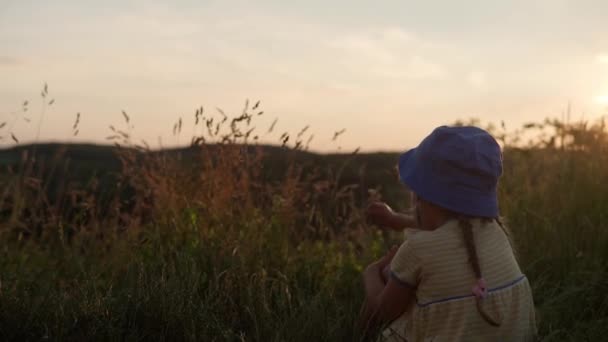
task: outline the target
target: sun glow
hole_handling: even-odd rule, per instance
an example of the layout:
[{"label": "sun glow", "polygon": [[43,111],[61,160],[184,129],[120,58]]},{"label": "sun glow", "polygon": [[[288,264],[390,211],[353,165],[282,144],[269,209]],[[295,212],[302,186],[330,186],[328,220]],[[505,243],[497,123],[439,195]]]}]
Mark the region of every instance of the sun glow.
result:
[{"label": "sun glow", "polygon": [[595,98],[595,101],[597,104],[604,105],[608,106],[608,95],[600,95]]},{"label": "sun glow", "polygon": [[608,53],[604,54],[601,54],[596,57],[597,61],[600,63],[604,64],[608,64]]}]

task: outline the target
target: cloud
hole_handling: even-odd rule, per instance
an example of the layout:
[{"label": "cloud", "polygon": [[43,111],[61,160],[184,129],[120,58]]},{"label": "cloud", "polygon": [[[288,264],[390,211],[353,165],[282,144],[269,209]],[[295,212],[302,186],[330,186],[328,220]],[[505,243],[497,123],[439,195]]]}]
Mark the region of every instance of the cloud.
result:
[{"label": "cloud", "polygon": [[444,78],[447,75],[445,69],[439,64],[429,60],[423,57],[414,55],[415,56],[408,56],[390,63],[380,63],[372,65],[368,71],[377,76],[389,79],[431,80],[436,80]]},{"label": "cloud", "polygon": [[0,56],[0,66],[14,66],[22,64],[24,62],[20,59],[15,57],[9,56]]},{"label": "cloud", "polygon": [[328,45],[352,72],[376,77],[392,79],[443,79],[447,74],[444,66],[425,56],[427,43],[421,40],[412,33],[396,27],[389,27],[377,29],[371,29],[339,36],[330,41]]},{"label": "cloud", "polygon": [[471,71],[467,77],[467,80],[470,85],[476,88],[481,88],[485,86],[486,84],[486,77],[485,73],[478,71]]}]

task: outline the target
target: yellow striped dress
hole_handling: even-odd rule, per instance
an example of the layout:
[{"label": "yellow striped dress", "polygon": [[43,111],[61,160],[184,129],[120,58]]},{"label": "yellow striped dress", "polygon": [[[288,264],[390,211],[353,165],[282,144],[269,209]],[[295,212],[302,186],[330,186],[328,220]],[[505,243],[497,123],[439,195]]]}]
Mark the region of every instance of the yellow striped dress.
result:
[{"label": "yellow striped dress", "polygon": [[490,315],[502,324],[498,327],[491,326],[479,314],[472,291],[476,281],[468,256],[461,228],[456,220],[451,220],[436,230],[430,231],[410,229],[406,230],[406,240],[400,247],[390,265],[392,277],[403,285],[415,288],[416,299],[414,304],[400,317],[389,325],[382,333],[381,340],[390,341],[532,341],[536,334],[535,315],[531,289],[527,279],[521,272],[508,239],[501,227],[495,222],[472,221],[475,243],[482,274],[486,281],[489,291],[488,295],[483,301],[483,306]]}]

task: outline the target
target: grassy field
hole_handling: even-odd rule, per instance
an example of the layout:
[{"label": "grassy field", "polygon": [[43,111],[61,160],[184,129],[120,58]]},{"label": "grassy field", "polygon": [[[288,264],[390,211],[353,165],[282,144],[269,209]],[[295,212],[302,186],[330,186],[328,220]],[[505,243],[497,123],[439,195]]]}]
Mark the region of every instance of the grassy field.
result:
[{"label": "grassy field", "polygon": [[[381,198],[400,210],[406,208],[406,190],[398,182],[393,170],[398,154],[319,155],[305,151],[306,133],[293,135],[291,143],[282,135],[283,148],[258,146],[254,137],[247,133],[254,108],[247,108],[241,116],[226,120],[222,129],[197,110],[196,121],[208,129],[204,138],[195,137],[191,148],[171,151],[151,151],[132,142],[128,133],[115,129],[114,148],[86,146],[33,146],[0,152],[2,165],[0,198],[0,340],[153,340],[256,341],[358,341],[354,323],[362,301],[361,270],[402,236],[383,233],[366,223],[363,213],[366,201]],[[505,173],[500,186],[501,208],[513,233],[520,263],[532,284],[538,312],[540,338],[544,341],[599,341],[608,334],[608,140],[608,132],[602,122],[593,124],[547,121],[507,133],[500,129],[492,129],[504,146]],[[520,141],[531,132],[537,133],[535,141]]]}]

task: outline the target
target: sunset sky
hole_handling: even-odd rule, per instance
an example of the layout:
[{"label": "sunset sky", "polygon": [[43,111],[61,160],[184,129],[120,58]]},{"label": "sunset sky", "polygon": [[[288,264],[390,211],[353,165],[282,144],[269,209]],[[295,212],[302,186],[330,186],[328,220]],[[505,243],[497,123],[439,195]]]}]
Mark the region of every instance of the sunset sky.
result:
[{"label": "sunset sky", "polygon": [[[509,128],[527,121],[559,116],[571,102],[573,117],[595,118],[607,113],[608,91],[608,1],[529,0],[525,1],[252,1],[55,1],[0,0],[0,122],[9,122],[0,132],[5,137],[9,127],[23,141],[34,140],[41,107],[40,91],[46,81],[55,103],[47,109],[39,139],[102,142],[110,132],[107,125],[121,123],[121,110],[127,111],[135,124],[135,135],[157,147],[159,135],[166,146],[179,143],[170,131],[181,115],[185,121],[183,143],[189,139],[195,108],[202,105],[211,113],[218,107],[229,113],[239,113],[246,99],[261,100],[264,114],[256,125],[264,132],[276,117],[278,135],[266,139],[274,144],[282,131],[296,132],[308,124],[315,135],[311,148],[322,151],[338,149],[401,150],[418,143],[433,127],[471,116],[496,123],[504,120]],[[21,118],[12,123],[24,100],[29,100],[28,123]],[[79,137],[71,138],[71,127],[77,112],[82,113]],[[335,145],[331,140],[333,132],[345,128],[346,132]],[[6,136],[0,143],[5,146],[13,144]]]}]

